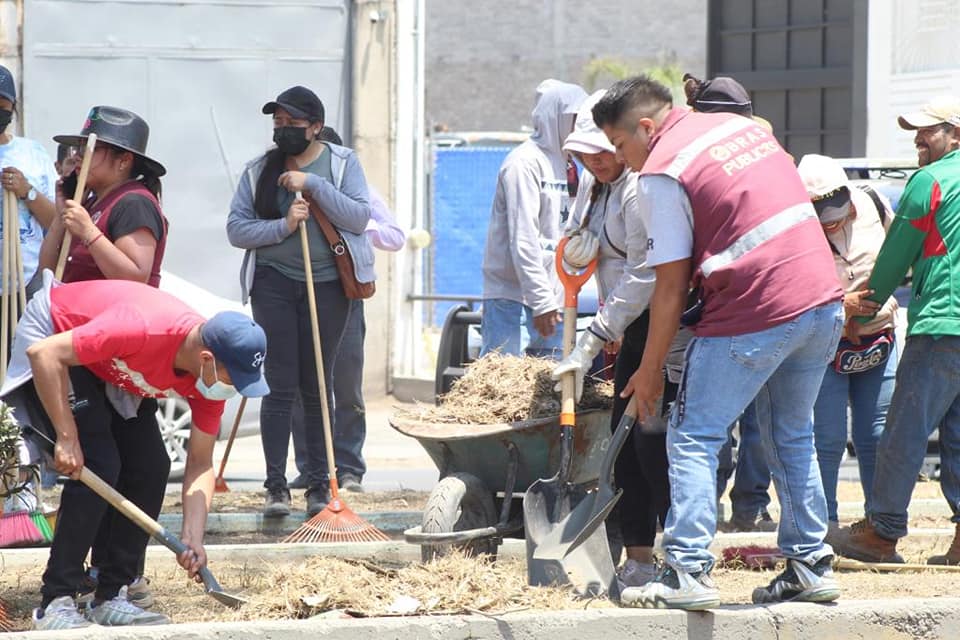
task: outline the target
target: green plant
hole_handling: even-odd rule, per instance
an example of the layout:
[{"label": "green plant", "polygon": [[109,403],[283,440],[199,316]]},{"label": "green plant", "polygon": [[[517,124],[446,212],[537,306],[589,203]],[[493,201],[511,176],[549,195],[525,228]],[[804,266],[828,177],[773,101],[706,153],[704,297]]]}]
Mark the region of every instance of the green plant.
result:
[{"label": "green plant", "polygon": [[585,87],[591,92],[601,87],[605,87],[617,81],[642,73],[667,86],[673,94],[675,103],[681,103],[685,102],[682,86],[683,69],[674,62],[661,61],[656,63],[631,63],[619,58],[604,56],[593,58],[585,65],[583,70]]},{"label": "green plant", "polygon": [[0,495],[7,496],[17,493],[23,490],[25,484],[32,476],[36,469],[35,464],[24,467],[19,464],[21,441],[20,426],[15,417],[13,408],[5,403],[0,402],[0,486]]}]

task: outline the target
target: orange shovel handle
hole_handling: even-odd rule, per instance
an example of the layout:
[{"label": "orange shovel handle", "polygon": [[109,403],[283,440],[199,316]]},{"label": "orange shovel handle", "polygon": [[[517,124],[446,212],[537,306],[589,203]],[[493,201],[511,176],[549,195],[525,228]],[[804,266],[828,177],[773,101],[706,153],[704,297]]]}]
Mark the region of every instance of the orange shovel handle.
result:
[{"label": "orange shovel handle", "polygon": [[565,247],[570,238],[565,236],[560,242],[555,253],[555,263],[557,272],[564,289],[564,306],[577,308],[577,297],[581,288],[589,279],[593,274],[597,265],[597,258],[593,259],[581,273],[569,273],[564,266],[563,257]]}]

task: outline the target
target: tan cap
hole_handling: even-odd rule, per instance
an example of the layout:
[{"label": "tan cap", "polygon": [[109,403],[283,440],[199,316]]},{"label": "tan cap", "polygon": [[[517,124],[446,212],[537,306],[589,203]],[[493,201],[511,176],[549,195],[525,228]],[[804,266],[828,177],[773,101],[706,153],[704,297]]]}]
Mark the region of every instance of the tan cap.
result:
[{"label": "tan cap", "polygon": [[948,123],[960,128],[960,99],[952,96],[937,97],[921,107],[919,111],[900,115],[897,122],[901,128],[907,130],[915,130],[921,128],[933,126],[944,123]]}]

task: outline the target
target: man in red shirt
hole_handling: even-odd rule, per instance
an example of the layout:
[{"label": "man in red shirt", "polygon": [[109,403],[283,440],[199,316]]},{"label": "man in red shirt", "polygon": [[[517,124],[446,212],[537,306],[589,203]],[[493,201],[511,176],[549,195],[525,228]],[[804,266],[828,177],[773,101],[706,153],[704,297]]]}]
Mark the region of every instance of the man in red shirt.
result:
[{"label": "man in red shirt", "polygon": [[[73,479],[65,484],[51,553],[43,578],[41,607],[34,612],[34,627],[40,629],[76,628],[91,625],[161,624],[169,621],[163,614],[146,612],[118,596],[119,589],[135,577],[139,557],[149,536],[76,480],[85,465],[155,519],[160,513],[170,463],[155,418],[156,398],[175,396],[186,398],[193,416],[183,488],[184,520],[181,540],[190,548],[177,560],[193,577],[206,563],[203,541],[206,516],[213,490],[212,455],[225,400],[236,393],[255,398],[270,392],[260,370],[267,350],[264,331],[248,317],[235,312],[219,313],[208,321],[174,296],[138,282],[98,280],[59,285],[48,278],[44,288],[30,301],[19,324],[8,374],[0,394],[29,423],[56,436],[54,468]],[[110,522],[109,557],[101,566],[93,605],[81,614],[73,598],[83,578],[83,563],[103,517]]]}]

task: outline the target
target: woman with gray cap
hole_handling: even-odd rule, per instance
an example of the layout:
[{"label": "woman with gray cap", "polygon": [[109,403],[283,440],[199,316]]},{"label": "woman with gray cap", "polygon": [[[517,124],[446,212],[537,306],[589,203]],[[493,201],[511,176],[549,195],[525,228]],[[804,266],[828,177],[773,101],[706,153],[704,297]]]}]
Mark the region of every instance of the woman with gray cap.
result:
[{"label": "woman with gray cap", "polygon": [[[847,443],[849,408],[852,436],[867,513],[870,509],[878,445],[894,390],[899,351],[893,334],[898,303],[892,295],[882,306],[866,298],[874,292],[865,288],[885,238],[883,221],[891,216],[883,202],[849,183],[845,172],[836,160],[822,155],[808,154],[801,159],[798,168],[814,206],[833,254],[838,277],[845,291],[844,308],[847,321],[834,360],[826,369],[814,410],[814,432],[817,457],[828,510],[829,526],[828,538],[838,530],[837,486],[840,462]],[[856,316],[869,315],[876,315],[864,325],[851,320]]]},{"label": "woman with gray cap", "polygon": [[[555,380],[572,371],[576,373],[578,397],[584,376],[605,344],[618,351],[615,367],[615,391],[611,427],[616,428],[628,402],[618,395],[642,358],[649,320],[648,303],[655,284],[654,270],[646,266],[647,234],[637,200],[637,175],[618,160],[613,146],[594,122],[591,109],[606,92],[598,91],[587,98],[578,113],[574,131],[566,138],[563,149],[577,157],[585,168],[566,232],[570,238],[564,250],[564,261],[574,269],[585,268],[596,256],[598,263],[596,272],[602,304],[589,328],[583,332],[575,348],[552,372]],[[642,586],[656,575],[653,547],[658,523],[665,520],[670,501],[664,431],[651,425],[632,431],[615,464],[615,480],[623,495],[607,525],[615,562],[619,562],[621,537],[628,558],[618,575],[622,586]],[[663,414],[675,396],[680,374],[678,370],[665,383]],[[677,339],[682,345],[690,337],[681,330]]]},{"label": "woman with gray cap", "polygon": [[0,186],[17,195],[19,231],[23,261],[23,272],[24,282],[32,284],[26,289],[29,296],[39,285],[39,278],[31,282],[38,269],[40,247],[46,230],[54,219],[56,214],[55,204],[57,175],[52,159],[40,143],[15,135],[11,124],[17,103],[16,85],[12,74],[6,67],[0,66],[0,168]]},{"label": "woman with gray cap", "polygon": [[324,105],[312,90],[296,85],[264,105],[261,112],[272,116],[274,146],[247,164],[235,193],[227,222],[227,234],[232,245],[247,250],[240,270],[243,301],[250,300],[254,318],[266,331],[271,356],[265,364],[265,374],[271,390],[260,409],[261,434],[266,467],[264,516],[289,515],[290,495],[285,475],[291,431],[291,415],[298,392],[303,401],[307,456],[307,514],[312,517],[327,505],[329,485],[322,428],[323,423],[306,286],[306,269],[297,227],[302,221],[306,224],[319,323],[328,406],[334,406],[332,396],[333,367],[351,306],[340,280],[331,247],[305,201],[294,197],[300,191],[323,210],[346,244],[359,282],[368,283],[375,279],[373,250],[364,233],[370,217],[368,190],[362,169],[352,149],[320,140],[325,118]]}]

